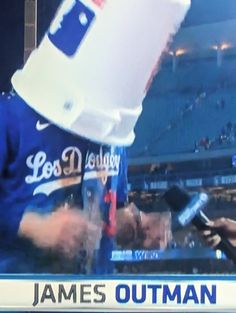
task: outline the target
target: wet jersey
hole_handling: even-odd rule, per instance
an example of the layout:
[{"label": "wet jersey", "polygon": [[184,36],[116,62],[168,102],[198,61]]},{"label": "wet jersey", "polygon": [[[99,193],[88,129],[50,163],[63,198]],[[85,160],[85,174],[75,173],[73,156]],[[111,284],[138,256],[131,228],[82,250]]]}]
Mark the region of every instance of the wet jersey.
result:
[{"label": "wet jersey", "polygon": [[[66,272],[65,263],[60,256],[56,256],[36,248],[29,242],[18,238],[17,233],[20,221],[25,211],[31,211],[45,214],[55,210],[67,202],[73,206],[86,209],[93,216],[95,210],[100,210],[104,224],[103,236],[97,252],[97,257],[94,263],[94,272],[107,272],[112,271],[112,266],[109,260],[113,246],[113,239],[115,232],[115,212],[117,203],[123,204],[127,197],[126,161],[124,148],[97,144],[69,133],[52,124],[34,111],[17,95],[13,96],[5,95],[0,98],[0,230],[0,271],[5,272]],[[73,269],[68,271],[77,271],[77,264]]]}]

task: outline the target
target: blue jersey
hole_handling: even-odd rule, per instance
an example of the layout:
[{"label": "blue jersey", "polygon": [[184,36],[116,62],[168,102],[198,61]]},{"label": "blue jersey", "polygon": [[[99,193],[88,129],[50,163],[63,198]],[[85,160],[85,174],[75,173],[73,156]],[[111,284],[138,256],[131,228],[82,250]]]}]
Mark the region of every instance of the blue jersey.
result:
[{"label": "blue jersey", "polygon": [[123,204],[127,198],[127,181],[125,152],[124,148],[97,144],[68,132],[54,125],[30,108],[19,96],[2,96],[0,100],[0,229],[0,272],[77,272],[81,270],[79,260],[75,260],[73,265],[69,266],[62,256],[38,249],[26,240],[20,239],[17,235],[20,221],[24,212],[31,211],[45,214],[55,210],[67,202],[79,208],[85,208],[91,211],[95,206],[95,202],[101,212],[104,223],[104,228],[99,250],[94,261],[94,273],[107,273],[112,271],[112,265],[110,261],[111,251],[113,247],[113,238],[115,234],[115,212],[117,203]]}]

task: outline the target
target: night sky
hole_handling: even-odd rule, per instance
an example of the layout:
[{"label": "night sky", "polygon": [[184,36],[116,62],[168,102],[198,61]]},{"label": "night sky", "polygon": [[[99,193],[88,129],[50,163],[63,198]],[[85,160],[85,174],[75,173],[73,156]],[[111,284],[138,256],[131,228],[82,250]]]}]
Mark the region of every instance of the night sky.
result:
[{"label": "night sky", "polygon": [[[15,70],[19,68],[23,65],[24,43],[24,0],[0,0],[0,36],[1,40],[0,53],[0,91],[9,91],[11,88],[10,79]],[[38,0],[38,41],[40,41],[43,35],[47,29],[50,22],[61,0]]]},{"label": "night sky", "polygon": [[0,0],[0,36],[1,40],[0,53],[0,90],[6,90],[10,88],[10,78],[14,71],[22,65],[23,60],[24,38],[23,36],[24,32],[24,0]]}]

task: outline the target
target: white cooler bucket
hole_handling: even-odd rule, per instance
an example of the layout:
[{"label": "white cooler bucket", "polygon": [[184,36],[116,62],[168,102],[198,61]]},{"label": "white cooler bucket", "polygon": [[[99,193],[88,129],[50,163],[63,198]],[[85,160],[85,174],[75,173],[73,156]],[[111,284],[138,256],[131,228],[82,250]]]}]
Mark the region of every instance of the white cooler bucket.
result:
[{"label": "white cooler bucket", "polygon": [[157,70],[157,66],[163,51],[172,37],[178,29],[190,5],[190,0],[65,0],[59,9],[54,20],[39,47],[32,53],[23,69],[16,72],[12,79],[13,86],[17,92],[32,108],[55,124],[71,132],[98,142],[117,145],[130,145],[134,139],[134,126],[142,110],[142,102],[146,94],[150,82]]}]

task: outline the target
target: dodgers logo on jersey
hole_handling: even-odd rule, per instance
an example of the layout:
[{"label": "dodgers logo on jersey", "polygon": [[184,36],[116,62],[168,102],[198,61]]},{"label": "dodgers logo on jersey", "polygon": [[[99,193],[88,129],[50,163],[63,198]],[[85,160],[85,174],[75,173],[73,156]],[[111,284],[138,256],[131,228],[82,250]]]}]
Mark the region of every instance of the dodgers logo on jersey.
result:
[{"label": "dodgers logo on jersey", "polygon": [[68,56],[73,56],[79,47],[86,34],[92,23],[95,17],[95,13],[91,9],[86,6],[79,0],[74,0],[72,3],[70,0],[70,4],[66,7],[64,9],[63,15],[59,15],[54,21],[51,26],[48,35],[48,37],[55,46],[61,51]]},{"label": "dodgers logo on jersey", "polygon": [[33,196],[41,193],[46,195],[50,195],[54,191],[66,187],[81,183],[82,152],[76,147],[70,146],[62,151],[61,157],[55,160],[51,161],[47,159],[47,155],[45,151],[40,151],[27,157],[26,162],[27,167],[32,170],[32,174],[25,177],[25,182],[28,184],[33,184],[38,183],[33,192]]},{"label": "dodgers logo on jersey", "polygon": [[109,152],[111,151],[103,151],[102,146],[99,151],[99,153],[95,153],[91,152],[86,155],[85,170],[84,179],[87,180],[92,179],[101,178],[103,183],[105,184],[109,176],[117,176],[119,172],[120,156],[121,155],[114,153]]}]

